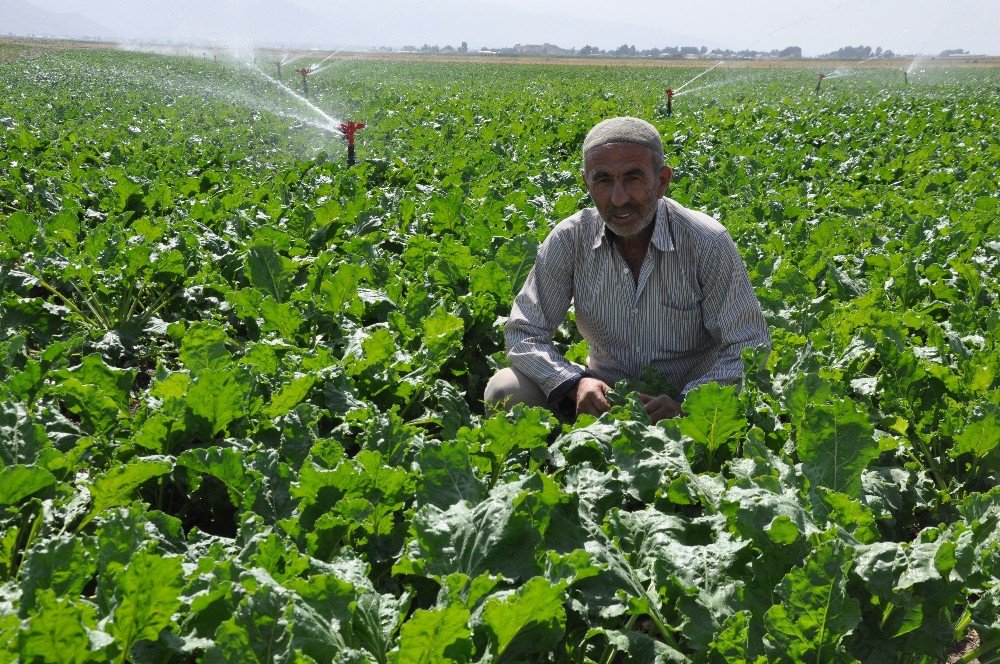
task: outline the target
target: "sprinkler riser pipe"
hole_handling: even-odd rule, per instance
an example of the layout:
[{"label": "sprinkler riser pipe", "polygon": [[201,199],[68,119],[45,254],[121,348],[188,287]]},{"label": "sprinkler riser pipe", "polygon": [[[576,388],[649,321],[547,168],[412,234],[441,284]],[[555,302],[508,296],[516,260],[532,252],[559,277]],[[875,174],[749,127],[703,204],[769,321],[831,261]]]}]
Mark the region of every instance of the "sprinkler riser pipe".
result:
[{"label": "sprinkler riser pipe", "polygon": [[347,158],[347,163],[348,167],[354,166],[356,162],[355,155],[355,145],[352,143],[348,145]]}]

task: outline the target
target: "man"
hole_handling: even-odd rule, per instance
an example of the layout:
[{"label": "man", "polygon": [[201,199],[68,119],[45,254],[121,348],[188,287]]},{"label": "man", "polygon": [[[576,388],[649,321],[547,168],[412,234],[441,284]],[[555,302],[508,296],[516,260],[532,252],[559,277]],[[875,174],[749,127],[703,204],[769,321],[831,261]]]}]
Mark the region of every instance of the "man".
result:
[{"label": "man", "polygon": [[[596,208],[587,208],[558,223],[540,247],[536,262],[515,302],[504,332],[511,367],[498,372],[487,385],[485,399],[489,411],[519,403],[556,409],[568,405],[577,413],[599,415],[610,408],[605,394],[617,380],[640,377],[649,366],[682,388],[679,395],[640,395],[653,422],[680,415],[680,403],[689,390],[706,382],[735,383],[743,376],[741,353],[746,347],[771,346],[768,329],[739,252],[724,227],[709,216],[686,208],[664,196],[673,170],[664,164],[663,142],[654,126],[638,118],[621,117],[602,121],[589,132],[583,144],[583,179]],[[572,301],[578,328],[590,348],[586,369],[563,358],[552,343],[553,332],[564,320]]]}]

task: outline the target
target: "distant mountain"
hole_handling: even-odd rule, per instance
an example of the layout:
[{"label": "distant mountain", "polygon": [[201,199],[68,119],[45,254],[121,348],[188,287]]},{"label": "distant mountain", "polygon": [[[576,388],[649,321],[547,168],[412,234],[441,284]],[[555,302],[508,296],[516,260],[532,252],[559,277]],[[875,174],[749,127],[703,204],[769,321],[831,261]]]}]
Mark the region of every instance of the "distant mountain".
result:
[{"label": "distant mountain", "polygon": [[113,40],[117,38],[115,32],[106,26],[75,11],[53,11],[22,0],[0,0],[0,34],[28,35],[66,38],[95,37]]},{"label": "distant mountain", "polygon": [[[550,43],[565,47],[596,46],[607,49],[630,43],[642,48],[672,45],[718,46],[708,40],[638,24],[581,19],[545,13],[544,7],[537,12],[512,9],[483,0],[380,0],[376,2],[350,2],[343,0],[176,0],[165,2],[155,0],[30,0],[30,4],[22,0],[16,4],[36,7],[53,12],[80,12],[123,41],[153,40],[234,45],[263,44],[339,48],[435,44],[457,46],[464,41],[474,48]],[[0,0],[12,6],[16,0]]]}]

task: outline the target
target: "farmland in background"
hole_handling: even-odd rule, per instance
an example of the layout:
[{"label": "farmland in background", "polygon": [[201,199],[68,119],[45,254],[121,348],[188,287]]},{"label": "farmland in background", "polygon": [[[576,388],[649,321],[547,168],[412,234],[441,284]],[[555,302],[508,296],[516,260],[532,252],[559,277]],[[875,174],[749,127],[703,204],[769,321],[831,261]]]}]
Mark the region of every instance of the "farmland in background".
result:
[{"label": "farmland in background", "polygon": [[[0,661],[581,662],[654,661],[935,662],[959,650],[992,662],[1000,642],[1000,288],[1000,69],[926,67],[904,79],[899,69],[845,69],[815,92],[815,69],[717,70],[693,83],[665,117],[664,87],[678,87],[702,70],[467,63],[335,61],[310,78],[311,101],[332,117],[369,123],[358,135],[358,166],[346,169],[342,141],[320,116],[261,74],[223,58],[180,58],[97,50],[8,57],[0,73]],[[706,386],[688,396],[684,419],[652,426],[624,385],[610,414],[569,424],[532,408],[485,418],[480,400],[485,382],[503,362],[502,323],[543,239],[558,220],[589,204],[579,174],[579,146],[592,124],[613,114],[646,117],[659,128],[675,173],[669,196],[718,217],[739,245],[772,331],[773,351],[748,360],[743,390]],[[556,336],[571,358],[585,359],[587,348],[570,322]],[[283,81],[297,90],[297,75],[286,65]]]}]

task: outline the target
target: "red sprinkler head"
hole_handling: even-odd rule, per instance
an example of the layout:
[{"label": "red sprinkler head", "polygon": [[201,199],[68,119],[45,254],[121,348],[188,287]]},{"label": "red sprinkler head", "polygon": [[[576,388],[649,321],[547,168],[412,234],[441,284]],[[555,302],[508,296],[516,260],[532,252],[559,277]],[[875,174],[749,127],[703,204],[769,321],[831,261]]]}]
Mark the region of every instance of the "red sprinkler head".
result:
[{"label": "red sprinkler head", "polygon": [[365,128],[366,124],[363,122],[355,122],[352,118],[345,123],[339,123],[339,129],[347,141],[348,145],[348,167],[355,165],[355,131]]},{"label": "red sprinkler head", "polygon": [[667,97],[667,107],[666,114],[669,118],[672,114],[672,100],[675,92],[672,88],[668,88],[664,91]]},{"label": "red sprinkler head", "polygon": [[816,93],[819,93],[820,91],[821,84],[825,77],[826,77],[825,73],[820,73],[818,77],[817,85],[815,89]]}]

